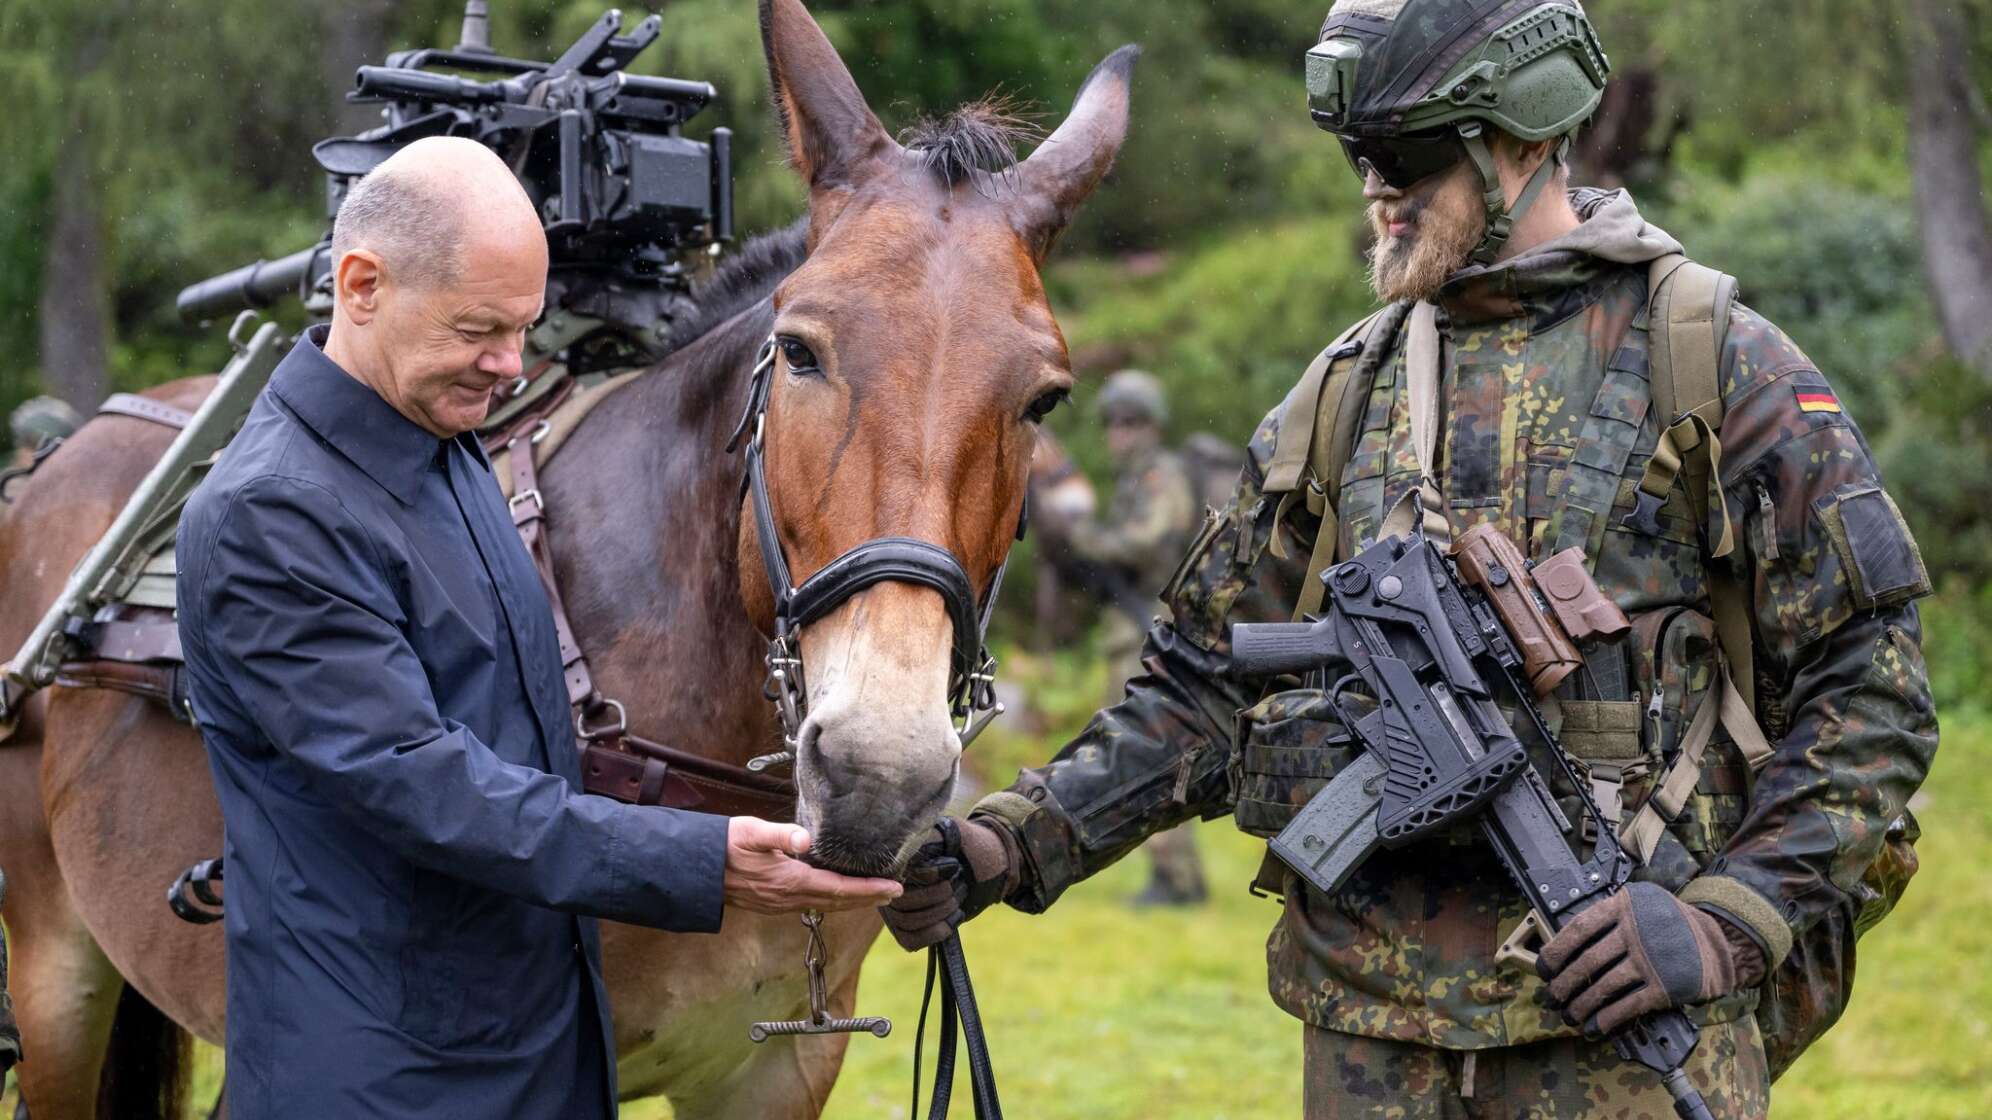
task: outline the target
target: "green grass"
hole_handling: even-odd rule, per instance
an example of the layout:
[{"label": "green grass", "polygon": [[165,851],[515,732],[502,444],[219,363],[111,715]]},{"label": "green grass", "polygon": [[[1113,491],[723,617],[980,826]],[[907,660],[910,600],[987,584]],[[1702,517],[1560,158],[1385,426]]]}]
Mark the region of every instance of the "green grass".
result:
[{"label": "green grass", "polygon": [[[1209,906],[1190,912],[1131,912],[1122,901],[1140,887],[1143,865],[1133,858],[1071,891],[1049,914],[1033,918],[1001,909],[975,921],[964,937],[1002,1089],[1013,1113],[1038,1119],[1131,1117],[1195,1120],[1296,1117],[1300,1028],[1265,997],[1262,946],[1277,910],[1242,887],[1257,865],[1258,844],[1219,821],[1197,826],[1215,895]],[[1895,915],[1861,942],[1857,993],[1847,1017],[1775,1087],[1773,1120],[1977,1120],[1992,1113],[1992,910],[1992,717],[1959,712],[1947,719],[1938,765],[1919,800],[1922,869]],[[866,967],[858,1010],[893,1017],[896,1031],[887,1039],[855,1038],[827,1114],[833,1120],[904,1117],[924,961],[881,938]],[[1081,654],[1048,659],[1009,658],[1009,677],[1059,701],[1058,727],[1036,736],[994,733],[974,748],[994,767],[1052,750],[1098,694],[1099,677]],[[631,1120],[669,1117],[660,1101],[626,1107]],[[958,1114],[968,1114],[966,1077],[957,1086]],[[201,1055],[211,1095],[213,1053]]]},{"label": "green grass", "polygon": [[[1264,995],[1263,939],[1277,912],[1243,889],[1257,865],[1259,846],[1221,820],[1197,826],[1216,894],[1209,908],[1193,913],[1132,913],[1120,904],[1140,883],[1141,863],[1133,858],[1073,890],[1043,917],[996,911],[970,924],[964,935],[1005,1099],[1029,1103],[1032,1117],[1242,1118],[1298,1116],[1300,1029]],[[1938,765],[1919,799],[1921,869],[1896,913],[1861,941],[1857,991],[1847,1016],[1776,1085],[1772,1120],[1983,1120],[1992,1110],[1992,917],[1992,717],[1959,714],[1947,721]],[[899,1026],[890,1040],[855,1040],[827,1115],[835,1120],[905,1116],[911,1043],[904,1035],[916,1010],[922,961],[881,940],[867,965],[860,1003],[864,1013],[892,1015]]]}]

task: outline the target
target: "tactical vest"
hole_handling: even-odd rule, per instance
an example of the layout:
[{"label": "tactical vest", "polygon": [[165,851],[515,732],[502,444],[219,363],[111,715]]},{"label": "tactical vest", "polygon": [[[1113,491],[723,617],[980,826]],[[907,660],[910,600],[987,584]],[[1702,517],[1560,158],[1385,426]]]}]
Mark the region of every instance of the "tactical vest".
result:
[{"label": "tactical vest", "polygon": [[[1695,572],[1647,599],[1620,579],[1621,603],[1636,622],[1630,646],[1590,652],[1588,682],[1549,703],[1566,747],[1589,777],[1594,796],[1643,865],[1641,875],[1678,892],[1720,851],[1745,814],[1751,778],[1772,757],[1771,741],[1784,733],[1782,700],[1758,689],[1748,589],[1727,561],[1737,531],[1720,484],[1723,401],[1717,377],[1735,289],[1734,279],[1675,253],[1650,262],[1644,302],[1610,359],[1565,462],[1528,465],[1522,548],[1533,560],[1579,545],[1595,570],[1612,524],[1650,536],[1655,549],[1693,549]],[[1294,617],[1319,612],[1322,570],[1373,540],[1398,495],[1424,465],[1391,462],[1390,432],[1402,422],[1394,379],[1407,363],[1387,342],[1405,332],[1410,304],[1390,305],[1348,330],[1313,361],[1289,400],[1262,490],[1281,512],[1301,502],[1321,520]],[[1807,964],[1852,951],[1845,934],[1822,923],[1807,931],[1764,983],[1755,1009],[1774,1077],[1837,1018],[1848,993]],[[1913,817],[1866,872],[1871,894],[1854,927],[1861,933],[1890,911],[1916,866]],[[1270,836],[1338,767],[1327,758],[1293,762],[1306,776],[1272,801],[1240,799],[1239,824],[1252,833]],[[1285,736],[1318,693],[1277,694],[1241,716],[1246,751],[1255,736]],[[1637,452],[1649,410],[1659,434],[1642,465]],[[1293,744],[1275,743],[1261,755],[1298,761]],[[1342,754],[1354,747],[1344,738],[1315,753]]]}]

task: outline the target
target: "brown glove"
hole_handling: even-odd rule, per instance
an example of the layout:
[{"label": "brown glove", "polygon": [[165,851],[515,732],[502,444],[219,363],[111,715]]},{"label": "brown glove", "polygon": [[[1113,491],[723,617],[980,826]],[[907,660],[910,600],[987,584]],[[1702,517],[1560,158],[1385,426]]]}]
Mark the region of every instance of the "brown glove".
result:
[{"label": "brown glove", "polygon": [[1021,875],[1021,855],[1015,840],[1004,825],[986,818],[943,818],[935,825],[934,835],[914,854],[901,878],[906,891],[879,911],[899,944],[909,952],[942,941],[963,923],[1017,889]]},{"label": "brown glove", "polygon": [[1591,905],[1555,935],[1537,956],[1537,973],[1548,982],[1548,1000],[1571,1025],[1582,1025],[1588,1036],[1608,1035],[1647,1012],[1710,1000],[1762,981],[1766,969],[1763,951],[1751,937],[1714,914],[1682,902],[1656,884],[1637,882]]}]

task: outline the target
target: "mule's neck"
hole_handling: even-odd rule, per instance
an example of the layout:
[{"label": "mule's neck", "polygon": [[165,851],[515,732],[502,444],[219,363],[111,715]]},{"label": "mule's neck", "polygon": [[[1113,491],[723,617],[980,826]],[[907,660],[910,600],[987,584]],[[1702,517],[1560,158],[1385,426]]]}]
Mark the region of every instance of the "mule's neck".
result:
[{"label": "mule's neck", "polygon": [[762,690],[765,638],[749,623],[739,593],[738,556],[743,458],[724,447],[746,403],[754,358],[772,323],[773,310],[764,299],[681,349],[594,411],[549,468],[545,481],[563,590],[579,642],[603,694],[623,700],[633,732],[736,764],[777,748],[779,733]]}]

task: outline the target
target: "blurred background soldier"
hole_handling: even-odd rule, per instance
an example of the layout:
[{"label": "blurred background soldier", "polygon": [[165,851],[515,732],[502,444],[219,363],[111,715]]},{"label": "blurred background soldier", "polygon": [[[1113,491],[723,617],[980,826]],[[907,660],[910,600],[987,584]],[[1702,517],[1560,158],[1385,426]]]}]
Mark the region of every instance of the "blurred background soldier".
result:
[{"label": "blurred background soldier", "polygon": [[16,408],[10,416],[10,430],[13,448],[10,466],[22,467],[29,465],[36,450],[48,442],[70,436],[80,424],[81,419],[76,410],[63,401],[50,396],[37,396],[26,401]]},{"label": "blurred background soldier", "polygon": [[[1202,503],[1193,475],[1181,455],[1163,446],[1163,426],[1167,418],[1166,400],[1158,379],[1145,371],[1128,369],[1108,377],[1097,403],[1116,480],[1104,517],[1078,519],[1065,530],[1066,545],[1087,574],[1084,583],[1106,607],[1102,648],[1108,663],[1105,704],[1119,703],[1128,681],[1141,673],[1140,655],[1143,636],[1154,619],[1169,612],[1157,596],[1192,538]],[[1149,884],[1132,901],[1137,906],[1195,904],[1207,895],[1193,831],[1180,829],[1157,834],[1146,843],[1152,870]]]}]

